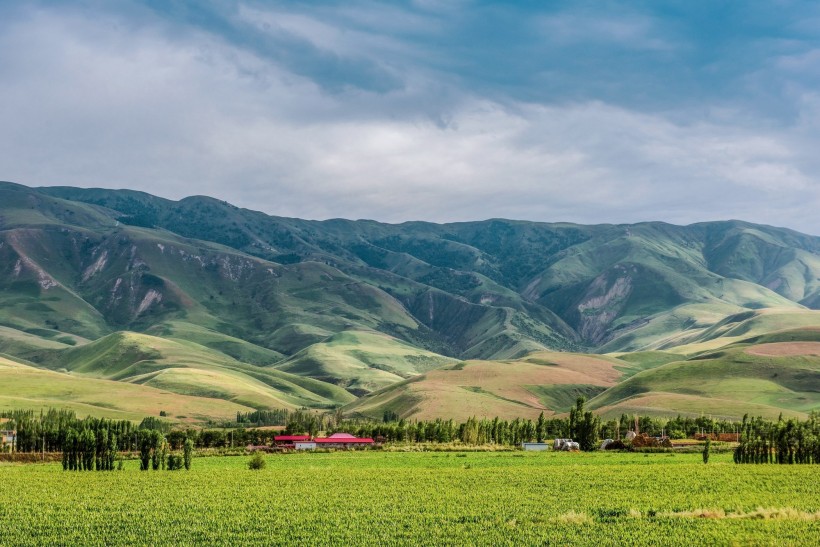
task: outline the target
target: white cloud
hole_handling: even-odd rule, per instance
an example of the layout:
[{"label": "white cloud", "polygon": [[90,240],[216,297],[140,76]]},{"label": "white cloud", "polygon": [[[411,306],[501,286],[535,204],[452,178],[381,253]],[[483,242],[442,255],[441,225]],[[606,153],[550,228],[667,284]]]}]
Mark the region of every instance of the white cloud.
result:
[{"label": "white cloud", "polygon": [[[509,101],[502,105],[420,69],[403,72],[404,89],[382,94],[353,91],[327,95],[313,81],[201,31],[177,39],[154,31],[152,25],[128,26],[114,18],[90,20],[64,13],[32,12],[30,17],[6,24],[0,37],[0,127],[0,178],[33,185],[50,184],[135,188],[173,198],[202,193],[273,214],[314,218],[332,217],[448,221],[500,217],[593,223],[662,220],[680,223],[737,217],[820,233],[814,211],[820,207],[820,190],[816,181],[817,99],[803,94],[801,121],[789,127],[756,126],[739,112],[725,111],[681,124],[663,113],[647,114],[599,101],[546,105]],[[288,29],[312,36],[328,33],[321,47],[332,47],[349,39],[305,19],[290,19]],[[370,37],[355,36],[346,43],[351,53]]]}]

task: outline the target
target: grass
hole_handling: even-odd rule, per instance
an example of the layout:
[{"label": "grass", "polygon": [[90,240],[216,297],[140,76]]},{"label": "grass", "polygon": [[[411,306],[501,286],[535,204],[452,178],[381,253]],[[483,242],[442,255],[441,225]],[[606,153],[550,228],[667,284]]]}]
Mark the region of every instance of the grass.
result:
[{"label": "grass", "polygon": [[338,387],[309,378],[304,378],[284,372],[241,363],[222,353],[193,342],[121,331],[84,346],[53,353],[47,363],[52,369],[64,369],[89,378],[101,378],[150,386],[185,395],[222,399],[252,408],[295,408],[303,406],[321,407],[350,401],[354,397]]},{"label": "grass", "polygon": [[746,413],[774,419],[782,412],[786,415],[802,416],[818,407],[820,388],[820,357],[815,350],[799,350],[805,355],[795,355],[793,351],[784,351],[783,344],[803,348],[800,342],[780,342],[775,344],[742,345],[700,355],[690,360],[669,363],[637,374],[611,388],[591,401],[591,406],[610,415],[629,410],[652,414],[680,412],[691,413],[708,413],[736,418]]},{"label": "grass", "polygon": [[762,336],[772,336],[784,331],[802,331],[811,337],[811,331],[820,327],[820,311],[814,310],[774,309],[767,309],[737,314],[728,316],[696,336],[680,341],[671,351],[690,355],[712,350],[735,343],[740,342]]},{"label": "grass", "polygon": [[222,420],[234,417],[237,411],[247,412],[250,407],[218,399],[188,396],[137,384],[89,378],[35,368],[4,357],[0,357],[0,383],[3,387],[0,396],[0,410],[64,408],[76,411],[81,416],[88,415],[138,421],[147,416],[157,416],[164,410],[172,421],[195,422],[209,419]]},{"label": "grass", "polygon": [[678,353],[655,351],[601,356],[566,353],[536,352],[516,361],[470,361],[428,372],[418,378],[382,389],[347,406],[347,411],[379,419],[385,411],[393,411],[406,418],[432,418],[444,416],[465,420],[471,416],[536,417],[542,410],[546,414],[567,412],[578,396],[586,396],[594,409],[608,417],[618,417],[622,413],[668,416],[679,414],[698,416],[705,414],[738,420],[746,413],[775,419],[780,415],[802,417],[820,405],[820,355],[815,342],[798,341],[817,338],[817,330],[804,329],[761,336],[741,343],[734,343],[717,352],[702,354],[689,359]]},{"label": "grass", "polygon": [[472,416],[487,417],[503,416],[536,418],[542,411],[548,414],[564,411],[565,401],[573,398],[580,386],[589,391],[605,389],[616,384],[621,374],[615,367],[627,363],[605,356],[547,352],[537,352],[520,360],[502,361],[469,361],[427,372],[418,378],[388,387],[361,399],[346,407],[345,411],[380,418],[387,409],[407,418],[425,419],[446,416],[463,421]]},{"label": "grass", "polygon": [[423,350],[384,334],[364,331],[347,331],[335,335],[320,343],[314,344],[303,350],[284,362],[275,365],[276,369],[298,375],[321,379],[344,387],[353,393],[360,394],[372,392],[439,367],[454,363],[454,359]]},{"label": "grass", "polygon": [[734,466],[728,454],[715,454],[709,465],[702,465],[699,454],[668,454],[466,453],[385,453],[377,452],[267,455],[265,469],[248,471],[248,457],[195,458],[191,472],[139,472],[136,461],[127,461],[124,472],[66,473],[57,464],[0,466],[0,507],[4,508],[4,541],[17,545],[37,545],[54,543],[132,545],[176,543],[239,544],[281,543],[486,545],[551,543],[556,538],[569,545],[625,543],[633,545],[722,544],[769,544],[814,545],[820,494],[814,483],[814,466]]},{"label": "grass", "polygon": [[262,366],[272,364],[281,361],[285,356],[281,353],[252,343],[242,339],[225,334],[203,326],[179,320],[164,323],[148,329],[145,333],[176,340],[193,342],[224,354],[240,362]]}]

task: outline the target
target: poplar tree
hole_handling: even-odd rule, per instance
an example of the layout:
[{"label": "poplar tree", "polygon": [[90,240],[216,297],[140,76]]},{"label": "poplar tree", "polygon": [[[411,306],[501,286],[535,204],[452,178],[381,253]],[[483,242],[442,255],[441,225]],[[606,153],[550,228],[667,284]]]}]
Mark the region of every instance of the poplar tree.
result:
[{"label": "poplar tree", "polygon": [[110,471],[114,469],[114,464],[116,457],[118,448],[117,445],[117,436],[112,431],[108,436],[106,451],[106,463],[105,468]]},{"label": "poplar tree", "polygon": [[538,443],[544,442],[546,435],[546,422],[543,411],[539,415],[536,425],[536,438]]},{"label": "poplar tree", "polygon": [[186,438],[183,447],[183,452],[184,466],[186,470],[190,470],[191,466],[191,462],[193,454],[193,442],[190,438]]},{"label": "poplar tree", "polygon": [[159,431],[154,430],[150,432],[152,453],[151,451],[151,463],[153,471],[159,470],[162,460],[162,443],[164,442],[164,438]]}]

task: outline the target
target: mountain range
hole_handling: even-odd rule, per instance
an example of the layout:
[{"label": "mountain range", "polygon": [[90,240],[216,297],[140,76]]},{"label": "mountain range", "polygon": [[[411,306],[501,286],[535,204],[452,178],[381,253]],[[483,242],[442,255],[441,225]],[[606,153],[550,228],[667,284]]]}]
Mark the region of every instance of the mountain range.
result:
[{"label": "mountain range", "polygon": [[7,388],[0,396],[0,408],[62,406],[97,415],[136,416],[152,409],[182,422],[224,417],[241,410],[272,408],[335,408],[378,418],[386,409],[407,417],[562,413],[580,393],[604,414],[634,411],[658,414],[711,412],[720,415],[808,413],[820,404],[820,237],[737,220],[679,226],[658,222],[623,225],[585,225],[502,220],[441,224],[418,222],[388,224],[367,220],[314,221],[270,216],[201,195],[173,201],[136,191],[55,187],[35,188],[0,182],[0,376]]}]

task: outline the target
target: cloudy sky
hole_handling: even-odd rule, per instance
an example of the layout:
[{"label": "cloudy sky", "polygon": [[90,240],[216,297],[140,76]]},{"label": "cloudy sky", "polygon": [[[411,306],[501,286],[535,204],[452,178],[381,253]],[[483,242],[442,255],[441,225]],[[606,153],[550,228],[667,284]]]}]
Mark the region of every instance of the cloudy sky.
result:
[{"label": "cloudy sky", "polygon": [[31,185],[67,185],[138,189],[173,199],[200,193],[273,214],[309,218],[371,218],[394,223],[406,220],[456,221],[495,217],[591,223],[660,220],[677,223],[738,218],[820,234],[820,8],[817,2],[656,1],[490,2],[419,0],[414,2],[128,1],[0,2],[0,179]]}]

